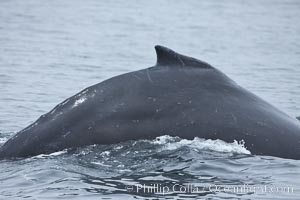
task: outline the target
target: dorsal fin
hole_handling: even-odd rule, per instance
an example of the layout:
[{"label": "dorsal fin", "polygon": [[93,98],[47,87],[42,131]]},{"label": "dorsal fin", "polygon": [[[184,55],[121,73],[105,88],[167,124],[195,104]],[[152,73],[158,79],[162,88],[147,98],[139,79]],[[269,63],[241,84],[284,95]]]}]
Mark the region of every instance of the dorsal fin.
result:
[{"label": "dorsal fin", "polygon": [[159,65],[163,66],[166,65],[171,66],[169,65],[180,66],[187,66],[196,67],[207,68],[211,68],[213,67],[204,62],[191,57],[185,56],[178,53],[168,48],[158,45],[156,45],[155,48],[157,56],[157,64],[155,65]]}]

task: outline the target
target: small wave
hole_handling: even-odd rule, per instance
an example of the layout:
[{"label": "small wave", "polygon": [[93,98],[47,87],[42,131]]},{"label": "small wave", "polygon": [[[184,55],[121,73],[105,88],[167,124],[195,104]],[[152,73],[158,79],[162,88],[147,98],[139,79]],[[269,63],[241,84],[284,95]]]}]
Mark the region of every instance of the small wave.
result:
[{"label": "small wave", "polygon": [[49,157],[58,156],[62,154],[67,153],[67,149],[60,151],[49,154],[40,154],[36,156],[32,157],[33,158],[45,158]]},{"label": "small wave", "polygon": [[173,150],[186,146],[190,148],[192,148],[196,150],[210,150],[220,152],[229,153],[250,154],[252,153],[244,147],[245,142],[242,140],[243,141],[238,141],[234,140],[234,142],[230,143],[228,143],[218,139],[217,140],[205,139],[200,138],[196,137],[193,140],[181,139],[177,137],[173,137],[166,135],[158,137],[153,141],[151,142],[154,144],[158,144],[163,145],[165,149],[169,150]]},{"label": "small wave", "polygon": [[93,164],[105,167],[112,167],[112,165],[105,164],[102,162],[90,162]]},{"label": "small wave", "polygon": [[[244,147],[245,141],[238,141],[234,140],[231,144],[218,139],[217,140],[205,139],[200,138],[196,137],[192,140],[184,139],[177,137],[173,137],[168,135],[164,135],[156,138],[153,140],[146,140],[130,141],[123,143],[112,145],[108,150],[106,145],[93,145],[81,148],[78,149],[77,155],[81,155],[96,154],[102,158],[116,157],[121,152],[123,156],[132,153],[135,155],[138,153],[143,152],[144,154],[165,151],[173,151],[181,148],[186,147],[195,151],[204,150],[226,153],[246,154],[250,155],[252,153]],[[66,153],[69,151],[66,149],[61,151],[60,151],[49,154],[40,154],[31,158],[35,159],[46,158],[58,156]],[[103,165],[103,163],[95,163],[93,164]],[[124,149],[124,144],[125,144],[126,148],[126,152]],[[105,150],[101,151],[104,146]]]}]

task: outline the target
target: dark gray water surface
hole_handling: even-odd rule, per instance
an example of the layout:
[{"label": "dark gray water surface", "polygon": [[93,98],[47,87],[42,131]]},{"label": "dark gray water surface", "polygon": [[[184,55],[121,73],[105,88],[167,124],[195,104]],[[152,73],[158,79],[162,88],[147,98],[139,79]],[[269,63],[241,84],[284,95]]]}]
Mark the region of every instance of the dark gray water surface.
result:
[{"label": "dark gray water surface", "polygon": [[[156,59],[153,47],[157,44],[165,45],[181,53],[195,57],[208,62],[227,74],[241,85],[247,88],[294,117],[300,116],[300,2],[296,0],[213,1],[207,0],[167,1],[141,1],[53,0],[49,1],[19,0],[0,0],[0,142],[2,143],[15,133],[68,97],[91,85],[116,75],[154,65]],[[175,198],[252,199],[300,199],[300,161],[267,157],[252,156],[241,145],[196,139],[189,141],[165,136],[153,141],[135,141],[109,146],[91,146],[59,153],[15,161],[0,161],[0,199],[111,199]],[[256,190],[233,191],[233,186],[260,187]],[[153,191],[138,189],[144,184],[148,186],[157,186],[160,190]],[[187,186],[197,187],[198,191],[191,191]],[[170,189],[162,194],[162,187]],[[287,187],[290,191],[277,189]],[[266,192],[260,188],[267,188]]]}]

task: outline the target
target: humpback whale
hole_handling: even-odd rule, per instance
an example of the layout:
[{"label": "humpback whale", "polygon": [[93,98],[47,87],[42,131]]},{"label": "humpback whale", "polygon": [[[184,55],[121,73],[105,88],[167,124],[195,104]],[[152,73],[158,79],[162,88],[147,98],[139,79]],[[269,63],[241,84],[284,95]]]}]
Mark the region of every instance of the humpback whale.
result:
[{"label": "humpback whale", "polygon": [[129,140],[152,139],[162,135],[176,136],[186,139],[192,139],[196,137],[207,139],[219,139],[226,142],[243,141],[246,148],[254,155],[265,155],[293,159],[300,159],[300,122],[295,118],[289,116],[249,91],[243,88],[220,71],[209,64],[194,58],[182,55],[162,46],[155,46],[157,57],[156,65],[148,68],[116,76],[87,88],[59,104],[49,112],[43,115],[33,123],[17,133],[0,148],[0,159],[7,159],[28,157],[40,154],[47,154],[69,148],[73,148],[95,144],[111,144]]}]

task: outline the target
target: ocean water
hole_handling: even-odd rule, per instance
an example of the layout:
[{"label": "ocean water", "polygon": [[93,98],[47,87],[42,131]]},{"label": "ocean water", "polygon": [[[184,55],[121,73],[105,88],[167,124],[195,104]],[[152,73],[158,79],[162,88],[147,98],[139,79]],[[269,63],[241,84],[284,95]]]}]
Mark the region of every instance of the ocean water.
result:
[{"label": "ocean water", "polygon": [[[204,60],[224,72],[242,86],[255,93],[293,117],[300,116],[300,2],[296,0],[264,0],[242,1],[238,0],[220,1],[203,0],[171,1],[140,1],[54,0],[50,1],[18,0],[0,0],[0,146],[16,132],[34,121],[41,115],[47,112],[60,102],[87,87],[119,74],[152,66],[156,63],[156,57],[153,47],[157,44],[164,45],[184,54]],[[231,144],[197,138],[190,140],[163,136],[153,140],[131,141],[114,145],[96,145],[13,161],[0,161],[0,199],[179,199],[300,199],[300,161],[264,156],[254,156],[238,141]]]}]

